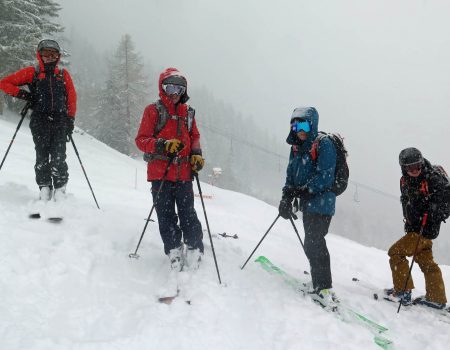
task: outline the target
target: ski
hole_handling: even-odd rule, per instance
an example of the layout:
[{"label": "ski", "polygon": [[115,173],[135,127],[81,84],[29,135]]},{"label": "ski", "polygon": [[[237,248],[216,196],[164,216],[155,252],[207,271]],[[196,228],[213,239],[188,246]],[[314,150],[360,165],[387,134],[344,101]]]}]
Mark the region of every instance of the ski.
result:
[{"label": "ski", "polygon": [[[381,335],[389,330],[385,327],[369,319],[369,318],[354,310],[340,301],[337,308],[329,309],[324,307],[320,304],[325,311],[331,312],[344,322],[359,324],[369,330],[373,334],[375,343],[382,348],[387,350],[392,349],[393,341]],[[290,286],[296,291],[300,291],[304,295],[308,295],[307,290],[305,286],[308,281],[297,278],[292,276],[275,265],[268,259],[264,256],[260,256],[255,261],[265,270],[270,273],[281,277],[284,282]]]},{"label": "ski", "polygon": [[[63,217],[59,217],[55,216],[53,217],[48,217],[47,216],[46,221],[53,223],[59,223],[63,221]],[[29,218],[32,219],[41,219],[42,217],[40,213],[31,213],[33,214],[29,214]]]},{"label": "ski", "polygon": [[159,297],[158,300],[161,304],[162,303],[170,305],[173,301],[173,300],[179,296],[179,294],[180,290],[177,290],[177,293],[175,295],[171,296],[167,296]]},{"label": "ski", "polygon": [[[437,316],[439,321],[450,324],[450,307],[439,309],[420,304],[417,302],[419,298],[415,298],[410,305],[404,306],[406,311],[407,310],[420,308],[421,312],[425,312],[433,314]],[[353,277],[351,281],[357,282],[358,285],[370,291],[372,295],[373,299],[378,300],[384,301],[397,307],[398,303],[384,296],[384,292],[383,290],[357,278]]]}]

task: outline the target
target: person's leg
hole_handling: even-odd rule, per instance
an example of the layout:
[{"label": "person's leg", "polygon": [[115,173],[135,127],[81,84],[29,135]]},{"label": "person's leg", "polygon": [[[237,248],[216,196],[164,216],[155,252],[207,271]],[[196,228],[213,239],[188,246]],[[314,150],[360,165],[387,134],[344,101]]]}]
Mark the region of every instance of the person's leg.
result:
[{"label": "person's leg", "polygon": [[65,185],[67,184],[69,175],[68,172],[68,167],[66,161],[66,133],[65,124],[62,122],[53,122],[51,126],[51,148],[50,152],[51,158],[50,163],[51,173],[55,189],[55,193],[59,189],[64,187],[63,193],[65,193]]},{"label": "person's leg", "polygon": [[176,183],[176,203],[182,231],[184,243],[188,246],[188,249],[198,249],[202,254],[204,250],[203,240],[203,234],[202,227],[194,207],[194,198],[193,185],[192,181],[181,181]]},{"label": "person's leg", "polygon": [[[395,292],[401,292],[405,286],[406,279],[408,278],[409,268],[409,264],[406,258],[408,256],[413,256],[419,235],[414,232],[409,232],[391,246],[388,252],[390,259],[389,261],[391,269],[394,288]],[[409,277],[406,287],[407,291],[414,289],[414,285],[412,276]]]},{"label": "person's leg", "polygon": [[305,241],[304,245],[306,254],[310,263],[313,288],[318,291],[332,288],[332,280],[330,262],[330,257],[325,238],[331,221],[331,216],[327,216],[313,213],[303,213],[303,222],[305,234]]},{"label": "person's leg", "polygon": [[424,274],[426,287],[426,299],[429,301],[441,304],[446,304],[447,300],[446,298],[445,287],[443,280],[441,271],[438,265],[435,263],[432,252],[432,241],[422,237],[421,242],[421,252],[416,255],[416,260],[421,270]]},{"label": "person's leg", "polygon": [[164,251],[167,256],[170,252],[170,250],[180,248],[182,243],[181,242],[182,232],[178,225],[178,218],[175,211],[175,203],[174,184],[173,182],[165,181],[156,201],[156,195],[161,185],[162,181],[158,180],[159,181],[152,181],[152,191],[153,201],[155,208],[157,214],[160,234],[164,245]]},{"label": "person's leg", "polygon": [[52,188],[52,182],[51,175],[49,158],[50,154],[50,142],[51,140],[47,125],[47,121],[43,120],[44,116],[33,114],[30,123],[30,127],[34,143],[35,144],[36,160],[34,170],[35,168],[35,176],[36,182],[40,189],[44,187]]}]

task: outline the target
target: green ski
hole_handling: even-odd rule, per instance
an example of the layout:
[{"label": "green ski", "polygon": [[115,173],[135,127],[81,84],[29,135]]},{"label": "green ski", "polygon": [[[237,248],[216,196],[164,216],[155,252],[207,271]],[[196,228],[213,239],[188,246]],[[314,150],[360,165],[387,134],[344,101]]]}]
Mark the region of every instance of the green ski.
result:
[{"label": "green ski", "polygon": [[[339,302],[338,310],[333,312],[340,319],[345,322],[353,322],[361,325],[370,331],[374,336],[374,342],[382,348],[388,350],[393,349],[393,342],[381,334],[388,332],[388,328],[382,326],[356,311],[347,306],[341,302]],[[272,263],[270,260],[263,256],[259,256],[255,261],[265,270],[272,274],[275,274],[281,277],[285,283],[291,286],[296,291],[300,291],[306,294],[307,292],[304,285],[305,281],[290,275]]]}]

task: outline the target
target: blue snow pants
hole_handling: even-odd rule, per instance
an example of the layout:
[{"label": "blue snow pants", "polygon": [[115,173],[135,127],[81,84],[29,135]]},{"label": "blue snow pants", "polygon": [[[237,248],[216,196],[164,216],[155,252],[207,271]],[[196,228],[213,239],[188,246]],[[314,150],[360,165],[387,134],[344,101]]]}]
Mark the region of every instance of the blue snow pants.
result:
[{"label": "blue snow pants", "polygon": [[323,289],[327,289],[332,288],[332,282],[330,262],[330,256],[327,247],[325,236],[328,232],[332,217],[330,216],[307,212],[303,214],[303,222],[305,234],[305,242],[304,244],[305,252],[309,261],[310,265],[312,281],[314,289],[319,291]]},{"label": "blue snow pants", "polygon": [[[152,194],[158,219],[160,235],[163,241],[165,254],[168,255],[171,249],[179,248],[182,244],[182,240],[189,248],[199,249],[203,254],[204,248],[202,240],[203,236],[202,227],[194,207],[194,194],[192,181],[179,181],[175,182],[165,181],[157,199],[156,196],[161,184],[162,180],[152,181]],[[177,213],[175,209],[176,204]]]}]

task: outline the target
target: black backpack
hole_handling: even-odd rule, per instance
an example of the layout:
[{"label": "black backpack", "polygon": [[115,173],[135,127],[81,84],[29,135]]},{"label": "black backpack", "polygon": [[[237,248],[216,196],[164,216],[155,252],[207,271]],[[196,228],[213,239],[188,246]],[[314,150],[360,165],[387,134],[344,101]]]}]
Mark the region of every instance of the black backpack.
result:
[{"label": "black backpack", "polygon": [[433,165],[432,168],[434,173],[438,174],[444,186],[444,194],[442,197],[443,201],[438,204],[437,212],[442,221],[444,221],[450,217],[450,181],[449,177],[447,173],[442,166],[438,165]]},{"label": "black backpack", "polygon": [[321,140],[327,137],[332,141],[336,151],[336,162],[334,182],[331,191],[335,193],[337,197],[338,196],[343,193],[346,189],[348,185],[349,175],[349,169],[348,165],[347,160],[348,153],[343,142],[343,138],[339,134],[335,133],[331,133],[319,132],[319,134],[314,141],[310,152],[313,162],[318,158],[318,151]]}]

